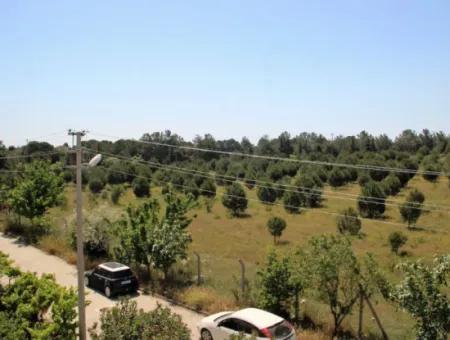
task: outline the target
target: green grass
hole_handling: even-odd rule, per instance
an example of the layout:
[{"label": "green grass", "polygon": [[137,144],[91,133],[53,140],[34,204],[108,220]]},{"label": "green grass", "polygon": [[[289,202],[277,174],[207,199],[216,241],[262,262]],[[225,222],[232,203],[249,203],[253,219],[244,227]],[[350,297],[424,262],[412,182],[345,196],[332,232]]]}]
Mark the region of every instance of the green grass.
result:
[{"label": "green grass", "polygon": [[[242,259],[246,264],[247,279],[254,279],[258,265],[264,263],[267,252],[273,246],[273,237],[267,232],[266,222],[272,216],[281,216],[287,221],[287,227],[281,238],[281,243],[275,247],[283,252],[304,246],[312,236],[325,233],[336,233],[336,217],[323,212],[337,212],[351,206],[356,208],[356,202],[338,199],[325,199],[321,208],[310,210],[304,210],[295,215],[287,214],[281,206],[267,206],[255,201],[249,201],[248,218],[231,218],[221,203],[221,198],[219,194],[209,214],[201,197],[199,206],[191,212],[193,221],[189,228],[193,240],[190,251],[200,253],[202,262],[202,273],[205,279],[205,285],[212,288],[225,299],[231,298],[231,289],[236,286],[240,271],[238,259]],[[376,220],[364,220],[362,226],[363,238],[354,238],[353,245],[356,254],[372,253],[383,268],[393,280],[399,278],[392,268],[400,260],[422,258],[429,260],[433,255],[448,253],[450,246],[449,223],[450,214],[445,212],[426,212],[418,221],[419,230],[407,230],[406,226],[395,226],[382,223]],[[389,335],[394,339],[413,338],[412,322],[408,315],[378,298],[379,302],[375,307]],[[417,188],[425,194],[427,204],[432,202],[446,206],[450,201],[450,191],[447,180],[442,178],[436,183],[428,182],[416,175],[397,196],[389,198],[402,202],[410,190]],[[120,216],[125,206],[133,204],[142,199],[137,200],[129,187],[121,197],[118,205],[112,205],[108,195],[93,195],[86,189],[84,193],[83,208],[86,213],[98,212],[107,210],[109,215]],[[64,230],[74,219],[75,209],[75,196],[74,187],[70,186],[66,188],[66,200],[64,205],[50,209],[48,215],[56,229]],[[399,257],[391,253],[387,238],[392,231],[403,231],[408,237],[408,241],[404,249],[407,253],[407,257]],[[328,320],[329,313],[325,306],[308,300],[304,308],[318,320]],[[387,207],[383,221],[389,222],[402,223],[397,207]],[[356,183],[338,189],[324,188],[340,194],[344,193],[359,194],[360,188]],[[365,328],[369,331],[377,333],[375,324],[366,307]],[[160,188],[152,188],[152,196],[157,198],[163,204]],[[356,310],[353,317],[348,320],[347,327],[356,329]],[[247,190],[248,197],[256,200],[256,190]],[[190,255],[189,266],[193,268],[194,257]],[[223,192],[223,187],[218,187],[219,192]]]}]

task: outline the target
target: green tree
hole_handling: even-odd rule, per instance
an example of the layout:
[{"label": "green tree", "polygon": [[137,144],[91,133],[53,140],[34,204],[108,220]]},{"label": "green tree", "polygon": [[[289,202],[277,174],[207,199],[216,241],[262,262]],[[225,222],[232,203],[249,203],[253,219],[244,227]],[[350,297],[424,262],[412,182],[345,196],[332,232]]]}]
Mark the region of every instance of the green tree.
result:
[{"label": "green tree", "polygon": [[51,207],[57,204],[61,197],[64,187],[62,176],[59,172],[57,172],[55,167],[44,161],[37,161],[26,165],[23,177],[18,180],[17,184],[10,194],[10,203],[16,213],[29,219],[34,223],[35,218],[40,217]]},{"label": "green tree", "polygon": [[222,197],[222,204],[229,210],[232,215],[237,217],[243,214],[243,213],[247,208],[248,202],[245,191],[239,183],[236,182],[226,188],[226,193]]},{"label": "green tree", "polygon": [[272,251],[268,254],[265,266],[257,272],[258,287],[260,287],[259,298],[258,300],[260,307],[278,315],[285,317],[289,317],[289,308],[291,304],[294,292],[294,288],[292,284],[291,277],[292,273],[288,257],[279,258],[275,252]]},{"label": "green tree", "polygon": [[361,193],[358,198],[357,204],[358,204],[359,213],[364,217],[369,218],[377,218],[383,215],[385,208],[385,202],[386,196],[381,186],[377,183],[373,181],[369,181],[362,188]]},{"label": "green tree", "polygon": [[156,200],[152,200],[145,202],[136,208],[128,207],[125,213],[116,225],[116,231],[118,238],[118,242],[113,251],[116,258],[122,262],[140,265],[145,265],[150,273],[152,265],[161,270],[166,274],[172,264],[181,258],[185,258],[188,245],[191,239],[186,230],[191,221],[186,215],[187,210],[191,208],[193,198],[180,198],[171,192],[165,196],[166,204],[166,208],[164,214],[160,214],[160,206]]},{"label": "green tree", "polygon": [[138,197],[148,197],[150,194],[150,186],[149,181],[145,178],[141,177],[137,177],[133,180],[132,185],[134,194]]},{"label": "green tree", "polygon": [[129,206],[119,221],[116,222],[116,231],[118,244],[114,247],[113,251],[115,258],[127,264],[141,265],[145,265],[150,273],[151,269],[152,259],[147,255],[150,253],[153,242],[151,235],[154,226],[158,221],[159,205],[156,200],[151,200],[136,207]]},{"label": "green tree", "polygon": [[264,184],[264,186],[258,186],[257,189],[257,194],[258,198],[262,203],[267,204],[271,204],[275,202],[277,198],[277,192],[275,188],[269,183],[268,184]]},{"label": "green tree", "polygon": [[171,312],[169,308],[158,305],[154,310],[147,312],[137,308],[137,302],[125,298],[112,308],[102,310],[100,316],[100,330],[97,330],[98,324],[89,330],[90,335],[93,340],[138,340],[142,339],[149,340],[170,340],[174,339],[185,340],[189,340],[191,335],[189,330],[182,320],[180,316]]},{"label": "green tree", "polygon": [[283,203],[285,210],[289,213],[299,213],[302,201],[302,194],[296,191],[285,191],[283,195]]},{"label": "green tree", "polygon": [[409,193],[405,201],[399,208],[400,213],[404,222],[407,222],[408,226],[408,229],[415,224],[421,215],[423,208],[423,203],[425,200],[425,196],[421,192],[415,189]]},{"label": "green tree", "polygon": [[273,217],[268,220],[267,225],[269,233],[274,237],[274,242],[276,245],[277,241],[277,237],[280,238],[283,232],[286,227],[286,223],[285,220],[279,217]]},{"label": "green tree", "polygon": [[337,229],[339,233],[343,234],[358,235],[361,229],[361,221],[359,218],[357,212],[352,208],[350,207],[340,213],[342,215],[337,217]]},{"label": "green tree", "polygon": [[450,302],[447,295],[450,270],[450,255],[435,258],[433,264],[427,265],[420,261],[400,264],[398,268],[403,271],[405,275],[402,281],[398,285],[394,287],[390,295],[391,299],[398,303],[401,308],[409,312],[416,321],[416,333],[417,339],[424,340],[447,340],[450,329]]},{"label": "green tree", "polygon": [[188,246],[191,241],[191,237],[179,224],[169,223],[165,219],[155,225],[151,234],[151,240],[152,244],[149,255],[153,261],[155,267],[162,270],[166,279],[170,268],[177,260],[186,258]]},{"label": "green tree", "polygon": [[333,336],[337,334],[342,323],[346,316],[350,314],[354,305],[358,299],[360,294],[360,277],[356,274],[360,271],[358,262],[352,250],[350,242],[348,239],[341,236],[328,235],[323,235],[312,238],[309,243],[309,248],[302,254],[305,258],[304,265],[302,269],[308,283],[308,287],[313,290],[318,294],[319,299],[328,304],[333,316],[334,324],[334,331]]},{"label": "green tree", "polygon": [[395,254],[399,254],[398,253],[399,248],[403,246],[407,241],[408,237],[400,232],[392,232],[389,236],[389,242],[391,249],[391,251],[395,253]]}]

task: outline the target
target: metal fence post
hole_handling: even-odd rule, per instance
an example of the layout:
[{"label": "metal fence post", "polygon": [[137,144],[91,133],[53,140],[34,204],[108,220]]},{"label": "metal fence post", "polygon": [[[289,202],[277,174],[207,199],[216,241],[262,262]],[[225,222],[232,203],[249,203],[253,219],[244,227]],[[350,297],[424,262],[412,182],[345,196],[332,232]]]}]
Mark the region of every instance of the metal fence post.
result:
[{"label": "metal fence post", "polygon": [[195,257],[196,255],[197,261],[197,285],[200,285],[201,283],[201,264],[200,255],[196,252],[194,252]]},{"label": "metal fence post", "polygon": [[245,291],[245,266],[244,262],[240,259],[238,260],[241,266],[241,281],[240,279],[241,291],[243,295]]}]

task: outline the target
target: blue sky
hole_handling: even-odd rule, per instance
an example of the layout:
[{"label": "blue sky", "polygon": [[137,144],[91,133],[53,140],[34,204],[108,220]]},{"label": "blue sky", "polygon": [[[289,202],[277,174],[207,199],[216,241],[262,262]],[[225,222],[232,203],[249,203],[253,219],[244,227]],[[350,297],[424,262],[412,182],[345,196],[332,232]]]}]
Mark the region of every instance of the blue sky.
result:
[{"label": "blue sky", "polygon": [[142,133],[169,129],[189,139],[208,132],[219,138],[249,136],[253,141],[265,134],[276,136],[287,129],[292,135],[307,130],[327,135],[355,134],[364,129],[372,133],[385,133],[394,136],[405,128],[440,130],[450,133],[450,1],[444,1],[188,1],[41,1],[0,1],[0,139],[7,144],[23,144],[28,139],[56,132],[62,135],[47,138],[56,143],[67,141],[63,131],[68,128],[80,128],[119,136],[140,137]]}]

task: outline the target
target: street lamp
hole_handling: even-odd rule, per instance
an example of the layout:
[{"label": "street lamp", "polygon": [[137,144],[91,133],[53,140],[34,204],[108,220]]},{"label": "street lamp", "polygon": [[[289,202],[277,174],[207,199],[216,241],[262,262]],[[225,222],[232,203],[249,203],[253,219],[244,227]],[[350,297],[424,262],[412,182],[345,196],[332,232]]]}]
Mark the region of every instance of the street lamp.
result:
[{"label": "street lamp", "polygon": [[[76,218],[77,250],[77,267],[78,289],[78,310],[79,336],[80,340],[86,340],[86,327],[85,304],[84,279],[85,266],[84,265],[84,238],[82,224],[83,224],[82,211],[82,156],[81,137],[85,135],[86,131],[76,131],[69,130],[69,135],[76,136]],[[98,154],[92,158],[87,165],[89,167],[94,167],[99,164],[102,158],[101,154]]]}]

